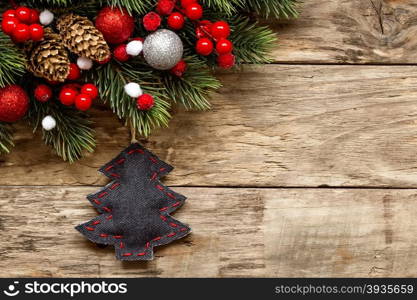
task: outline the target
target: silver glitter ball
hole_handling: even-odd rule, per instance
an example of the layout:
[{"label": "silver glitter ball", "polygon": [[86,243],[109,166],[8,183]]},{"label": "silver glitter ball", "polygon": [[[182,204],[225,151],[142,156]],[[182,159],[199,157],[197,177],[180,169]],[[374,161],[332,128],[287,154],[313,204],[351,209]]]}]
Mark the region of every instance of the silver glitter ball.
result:
[{"label": "silver glitter ball", "polygon": [[177,34],[172,31],[165,29],[160,29],[146,37],[143,47],[143,51],[144,57],[147,63],[154,68],[160,70],[168,70],[172,68],[182,59],[183,53],[183,44],[180,38]]}]

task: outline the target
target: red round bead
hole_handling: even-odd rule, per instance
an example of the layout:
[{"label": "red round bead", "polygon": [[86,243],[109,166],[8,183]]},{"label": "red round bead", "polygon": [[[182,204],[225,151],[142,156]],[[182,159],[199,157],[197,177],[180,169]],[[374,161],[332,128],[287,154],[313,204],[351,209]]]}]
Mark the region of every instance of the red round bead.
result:
[{"label": "red round bead", "polygon": [[20,23],[18,19],[14,17],[7,17],[2,20],[2,29],[5,34],[10,35],[11,35],[19,23]]},{"label": "red round bead", "polygon": [[150,110],[154,105],[154,98],[150,95],[148,94],[144,94],[137,98],[137,107],[139,110],[146,111]]},{"label": "red round bead", "polygon": [[169,16],[167,21],[170,28],[175,30],[179,30],[183,28],[185,23],[185,19],[183,15],[182,14],[178,12],[174,12]]},{"label": "red round bead", "polygon": [[79,68],[76,63],[71,63],[70,66],[70,71],[67,77],[68,80],[78,80],[80,78],[81,74],[81,72]]},{"label": "red round bead", "polygon": [[93,99],[97,98],[99,94],[98,90],[96,86],[92,84],[84,84],[81,89],[81,94],[85,94],[90,96]]},{"label": "red round bead", "polygon": [[44,35],[44,30],[42,26],[38,24],[33,24],[29,26],[30,32],[30,38],[34,41],[39,41],[43,39]]},{"label": "red round bead", "polygon": [[93,100],[89,95],[85,94],[79,94],[75,99],[75,106],[78,110],[85,111],[89,109],[92,105]]},{"label": "red round bead", "polygon": [[197,41],[196,48],[197,53],[204,56],[208,56],[209,55],[213,52],[214,46],[211,40],[207,38],[202,38]]},{"label": "red round bead", "polygon": [[188,18],[192,20],[196,20],[200,19],[203,15],[203,9],[201,5],[197,3],[193,3],[188,5],[185,7],[185,13]]},{"label": "red round bead", "polygon": [[15,29],[13,30],[12,37],[15,42],[19,43],[27,41],[30,39],[30,30],[28,25],[20,23],[21,24],[17,24]]},{"label": "red round bead", "polygon": [[11,9],[7,10],[2,14],[3,19],[7,17],[16,17],[16,11]]},{"label": "red round bead", "polygon": [[60,93],[59,98],[60,102],[64,105],[71,106],[69,105],[73,105],[78,94],[78,93],[79,92],[74,89],[66,87],[63,87]]},{"label": "red round bead", "polygon": [[24,23],[29,24],[31,20],[31,9],[27,7],[21,6],[16,9],[16,16],[20,21]]},{"label": "red round bead", "polygon": [[229,69],[233,67],[235,64],[235,57],[234,55],[229,53],[230,54],[224,54],[217,57],[217,62],[220,68]]},{"label": "red round bead", "polygon": [[154,12],[150,12],[143,17],[143,22],[144,28],[148,31],[154,31],[158,29],[161,24],[162,20],[160,16],[156,13]]},{"label": "red round bead", "polygon": [[230,41],[226,39],[222,39],[218,41],[216,45],[216,50],[220,55],[223,54],[231,53],[233,50],[233,43]]},{"label": "red round bead", "polygon": [[45,102],[51,99],[52,95],[52,91],[50,87],[44,84],[41,84],[37,86],[34,92],[35,99],[39,101],[40,102]]},{"label": "red round bead", "polygon": [[181,6],[184,8],[191,4],[196,3],[197,3],[197,0],[181,0]]},{"label": "red round bead", "polygon": [[114,51],[113,55],[115,59],[121,62],[125,62],[130,59],[130,55],[127,54],[126,48],[126,44],[122,44],[118,46],[114,49]]},{"label": "red round bead", "polygon": [[181,61],[177,63],[177,65],[173,67],[170,71],[172,74],[178,77],[182,77],[186,71],[187,69],[187,63],[183,60],[181,60]]},{"label": "red round bead", "polygon": [[208,34],[211,34],[211,30],[212,22],[208,20],[204,20],[200,21],[198,26],[196,28],[196,34],[197,38],[209,37]]},{"label": "red round bead", "polygon": [[226,39],[230,34],[230,27],[227,22],[222,21],[218,21],[213,24],[211,28],[211,33],[214,38],[219,39],[223,38]]},{"label": "red round bead", "polygon": [[159,0],[156,7],[156,11],[161,15],[170,15],[173,11],[175,7],[175,2],[171,0]]},{"label": "red round bead", "polygon": [[31,10],[30,24],[40,23],[39,22],[39,14],[38,10],[34,9]]}]

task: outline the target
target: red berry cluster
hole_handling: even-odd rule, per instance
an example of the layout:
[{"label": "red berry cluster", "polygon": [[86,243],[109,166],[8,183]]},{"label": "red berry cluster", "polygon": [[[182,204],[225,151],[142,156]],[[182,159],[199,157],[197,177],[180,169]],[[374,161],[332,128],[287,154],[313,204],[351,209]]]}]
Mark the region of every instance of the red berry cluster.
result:
[{"label": "red berry cluster", "polygon": [[[214,53],[218,54],[217,62],[220,67],[228,69],[235,65],[235,57],[232,53],[233,49],[233,44],[228,38],[231,32],[229,24],[223,21],[212,22],[207,20],[201,20],[204,11],[198,0],[159,0],[156,7],[156,12],[149,12],[143,19],[143,24],[146,30],[150,31],[154,31],[158,29],[162,22],[161,16],[167,16],[167,24],[170,29],[179,30],[183,28],[187,18],[193,22],[196,28],[197,43],[196,44],[196,52],[201,55],[208,56]],[[180,77],[185,71],[184,66],[184,62],[182,62],[170,71]]]},{"label": "red berry cluster", "polygon": [[99,94],[97,87],[92,84],[88,83],[81,86],[80,84],[68,84],[63,86],[60,92],[59,97],[60,102],[64,105],[69,106],[74,104],[77,109],[81,111],[86,111],[92,106],[93,100],[97,98]]},{"label": "red berry cluster", "polygon": [[11,37],[14,42],[18,43],[22,43],[28,41],[28,40],[39,41],[43,39],[44,33],[43,27],[39,23],[39,12],[35,9],[31,9],[25,6],[21,6],[14,10],[10,9],[3,13],[2,24],[1,24],[3,32]]}]

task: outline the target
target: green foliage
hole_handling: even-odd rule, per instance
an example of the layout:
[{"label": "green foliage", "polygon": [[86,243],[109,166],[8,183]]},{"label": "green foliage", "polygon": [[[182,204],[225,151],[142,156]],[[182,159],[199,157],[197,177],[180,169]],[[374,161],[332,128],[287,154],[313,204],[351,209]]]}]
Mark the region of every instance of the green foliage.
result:
[{"label": "green foliage", "polygon": [[[92,122],[89,120],[87,115],[72,108],[67,107],[60,104],[56,101],[50,101],[47,103],[41,103],[32,99],[28,117],[35,131],[39,128],[42,130],[44,143],[53,147],[58,155],[65,161],[74,162],[82,157],[83,149],[93,153],[95,145],[94,132],[90,126]],[[56,128],[50,131],[43,130],[41,126],[42,119],[47,115],[51,115],[55,119],[57,124]]]},{"label": "green foliage", "polygon": [[0,89],[7,85],[15,83],[19,76],[23,75],[25,68],[25,59],[22,54],[16,46],[11,42],[10,38],[0,31]]},{"label": "green foliage", "polygon": [[0,122],[0,153],[10,153],[10,149],[14,146],[13,140],[13,136],[12,132],[11,127],[10,125],[6,123]]}]

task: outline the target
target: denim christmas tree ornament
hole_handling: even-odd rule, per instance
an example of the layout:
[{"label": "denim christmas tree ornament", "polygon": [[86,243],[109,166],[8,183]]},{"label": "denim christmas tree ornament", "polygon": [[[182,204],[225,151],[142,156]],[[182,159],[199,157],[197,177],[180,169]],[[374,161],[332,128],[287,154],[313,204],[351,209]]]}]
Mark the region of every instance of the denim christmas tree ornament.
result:
[{"label": "denim christmas tree ornament", "polygon": [[109,245],[114,245],[116,252],[116,257],[121,260],[152,260],[154,256],[152,249],[156,246],[164,245],[188,235],[192,229],[171,217],[170,214],[183,205],[186,197],[171,190],[159,181],[161,177],[173,170],[173,167],[160,160],[154,155],[139,144],[132,144],[109,163],[100,168],[100,172],[113,180],[97,193],[88,195],[87,198],[98,211],[100,215],[90,221],[76,227],[86,238],[95,243]]}]

